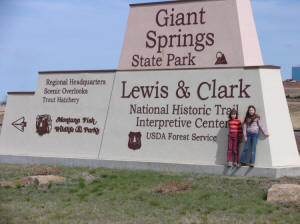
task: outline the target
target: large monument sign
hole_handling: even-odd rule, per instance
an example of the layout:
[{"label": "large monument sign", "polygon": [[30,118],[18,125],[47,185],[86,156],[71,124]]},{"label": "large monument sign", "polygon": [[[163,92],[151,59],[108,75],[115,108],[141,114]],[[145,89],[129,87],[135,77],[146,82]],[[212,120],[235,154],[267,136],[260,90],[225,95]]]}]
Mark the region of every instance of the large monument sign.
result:
[{"label": "large monument sign", "polygon": [[211,67],[223,67],[263,65],[259,42],[257,36],[251,8],[250,1],[246,0],[239,1],[233,0],[225,0],[215,1],[205,0],[203,1],[184,1],[157,3],[141,4],[131,5],[127,28],[122,52],[119,65],[119,69],[155,69],[188,68]]},{"label": "large monument sign", "polygon": [[[124,168],[186,171],[235,175],[262,176],[278,177],[285,175],[293,176],[300,175],[300,161],[284,91],[279,67],[263,65],[260,49],[249,0],[209,0],[205,1],[181,1],[131,5],[129,18],[118,70],[94,71],[60,71],[40,72],[36,93],[9,93],[8,102],[0,142],[0,161],[7,162],[60,164]],[[227,151],[228,115],[232,108],[238,110],[242,121],[249,105],[254,105],[271,137],[266,138],[260,135],[257,150],[255,168],[229,169],[225,167]],[[245,147],[241,143],[240,152]]]}]

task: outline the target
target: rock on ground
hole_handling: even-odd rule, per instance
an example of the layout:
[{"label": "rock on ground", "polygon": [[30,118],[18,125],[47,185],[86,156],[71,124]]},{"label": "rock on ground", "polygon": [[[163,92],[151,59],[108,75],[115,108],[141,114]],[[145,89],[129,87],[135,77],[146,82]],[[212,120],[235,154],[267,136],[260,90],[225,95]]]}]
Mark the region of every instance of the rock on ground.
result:
[{"label": "rock on ground", "polygon": [[272,186],[268,191],[267,201],[272,202],[278,203],[282,203],[293,202],[300,203],[300,185],[292,184],[276,184]]},{"label": "rock on ground", "polygon": [[98,178],[97,177],[85,172],[83,173],[82,173],[78,175],[77,175],[73,178],[80,178],[84,179],[85,182],[90,183],[94,180]]},{"label": "rock on ground", "polygon": [[33,182],[38,183],[38,185],[43,185],[51,183],[57,184],[58,183],[63,183],[67,180],[65,178],[60,176],[49,175],[43,176],[45,175],[42,175],[38,176],[33,176],[27,177],[33,180]]}]

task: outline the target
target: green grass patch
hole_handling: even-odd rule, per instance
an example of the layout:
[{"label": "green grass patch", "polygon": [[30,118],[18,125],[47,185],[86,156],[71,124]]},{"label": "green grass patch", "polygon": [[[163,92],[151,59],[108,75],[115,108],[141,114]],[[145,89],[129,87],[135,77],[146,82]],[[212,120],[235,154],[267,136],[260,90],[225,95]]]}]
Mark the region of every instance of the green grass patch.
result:
[{"label": "green grass patch", "polygon": [[[300,183],[300,178],[283,178],[279,179],[230,177],[214,175],[189,174],[146,171],[113,170],[109,169],[93,169],[78,167],[56,167],[68,181],[64,184],[59,185],[51,184],[42,189],[36,186],[15,188],[5,187],[0,187],[0,224],[9,223],[100,223],[106,224],[117,223],[148,224],[153,223],[157,224],[228,223],[256,223],[260,224],[279,223],[300,223],[300,207],[294,204],[275,205],[267,202],[267,190],[275,183]],[[0,180],[14,180],[27,175],[34,166],[0,164]],[[189,184],[190,188],[184,191],[160,194],[151,192],[155,187],[161,186],[167,182],[180,182]],[[97,178],[88,182],[83,177],[77,178],[85,172]]]}]

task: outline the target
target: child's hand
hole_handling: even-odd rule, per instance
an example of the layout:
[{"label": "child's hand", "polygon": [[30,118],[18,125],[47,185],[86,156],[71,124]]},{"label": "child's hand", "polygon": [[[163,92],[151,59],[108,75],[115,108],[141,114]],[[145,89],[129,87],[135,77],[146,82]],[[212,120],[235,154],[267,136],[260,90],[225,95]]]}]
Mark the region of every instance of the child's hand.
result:
[{"label": "child's hand", "polygon": [[244,137],[244,141],[247,142],[247,137]]},{"label": "child's hand", "polygon": [[267,137],[271,136],[267,133],[263,134]]},{"label": "child's hand", "polygon": [[240,134],[239,136],[238,134],[238,141],[241,142],[242,142],[243,137],[244,136]]}]

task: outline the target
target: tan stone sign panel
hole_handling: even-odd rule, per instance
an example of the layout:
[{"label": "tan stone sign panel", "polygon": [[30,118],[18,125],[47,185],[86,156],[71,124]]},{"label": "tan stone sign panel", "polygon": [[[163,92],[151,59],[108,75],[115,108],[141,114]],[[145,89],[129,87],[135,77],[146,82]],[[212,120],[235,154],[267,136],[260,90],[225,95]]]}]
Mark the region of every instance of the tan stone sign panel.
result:
[{"label": "tan stone sign panel", "polygon": [[[104,129],[109,102],[115,73],[67,73],[40,74],[38,82],[38,87],[34,95],[29,97],[25,96],[17,96],[9,96],[8,110],[5,117],[6,121],[4,126],[0,149],[2,154],[8,153],[14,155],[48,156],[55,157],[84,158],[98,158],[99,151]],[[26,126],[22,125],[22,122],[26,122]],[[14,111],[9,111],[12,107]]]},{"label": "tan stone sign panel", "polygon": [[250,0],[213,0],[209,1],[178,1],[172,2],[131,5],[130,12],[121,55],[119,63],[119,69],[124,70],[130,70],[134,69],[139,70],[149,69],[215,67],[263,65],[261,53],[251,8]]},{"label": "tan stone sign panel", "polygon": [[[208,165],[224,165],[226,161],[228,127],[227,128],[228,113],[233,107],[239,111],[241,120],[243,121],[248,105],[255,105],[265,127],[271,135],[267,139],[261,135],[258,142],[255,167],[299,166],[300,162],[291,122],[281,80],[279,69],[269,68],[227,68],[217,69],[174,70],[88,73],[82,72],[68,74],[64,73],[40,74],[37,91],[34,95],[9,95],[0,143],[0,155],[36,156],[64,158],[83,158],[106,160]],[[239,151],[243,150],[242,144]]]},{"label": "tan stone sign panel", "polygon": [[[226,162],[228,128],[227,124],[229,111],[234,108],[239,111],[241,119],[244,119],[248,105],[255,105],[265,125],[271,136],[268,138],[260,137],[257,148],[256,166],[265,167],[300,164],[299,158],[288,110],[280,80],[280,70],[268,69],[231,69],[213,69],[152,71],[118,72],[116,78],[104,138],[100,155],[100,159],[111,160],[153,162],[161,162],[166,163],[220,165]],[[286,155],[282,157],[283,147]],[[281,117],[280,122],[277,117]],[[276,127],[280,123],[280,128]]]}]

